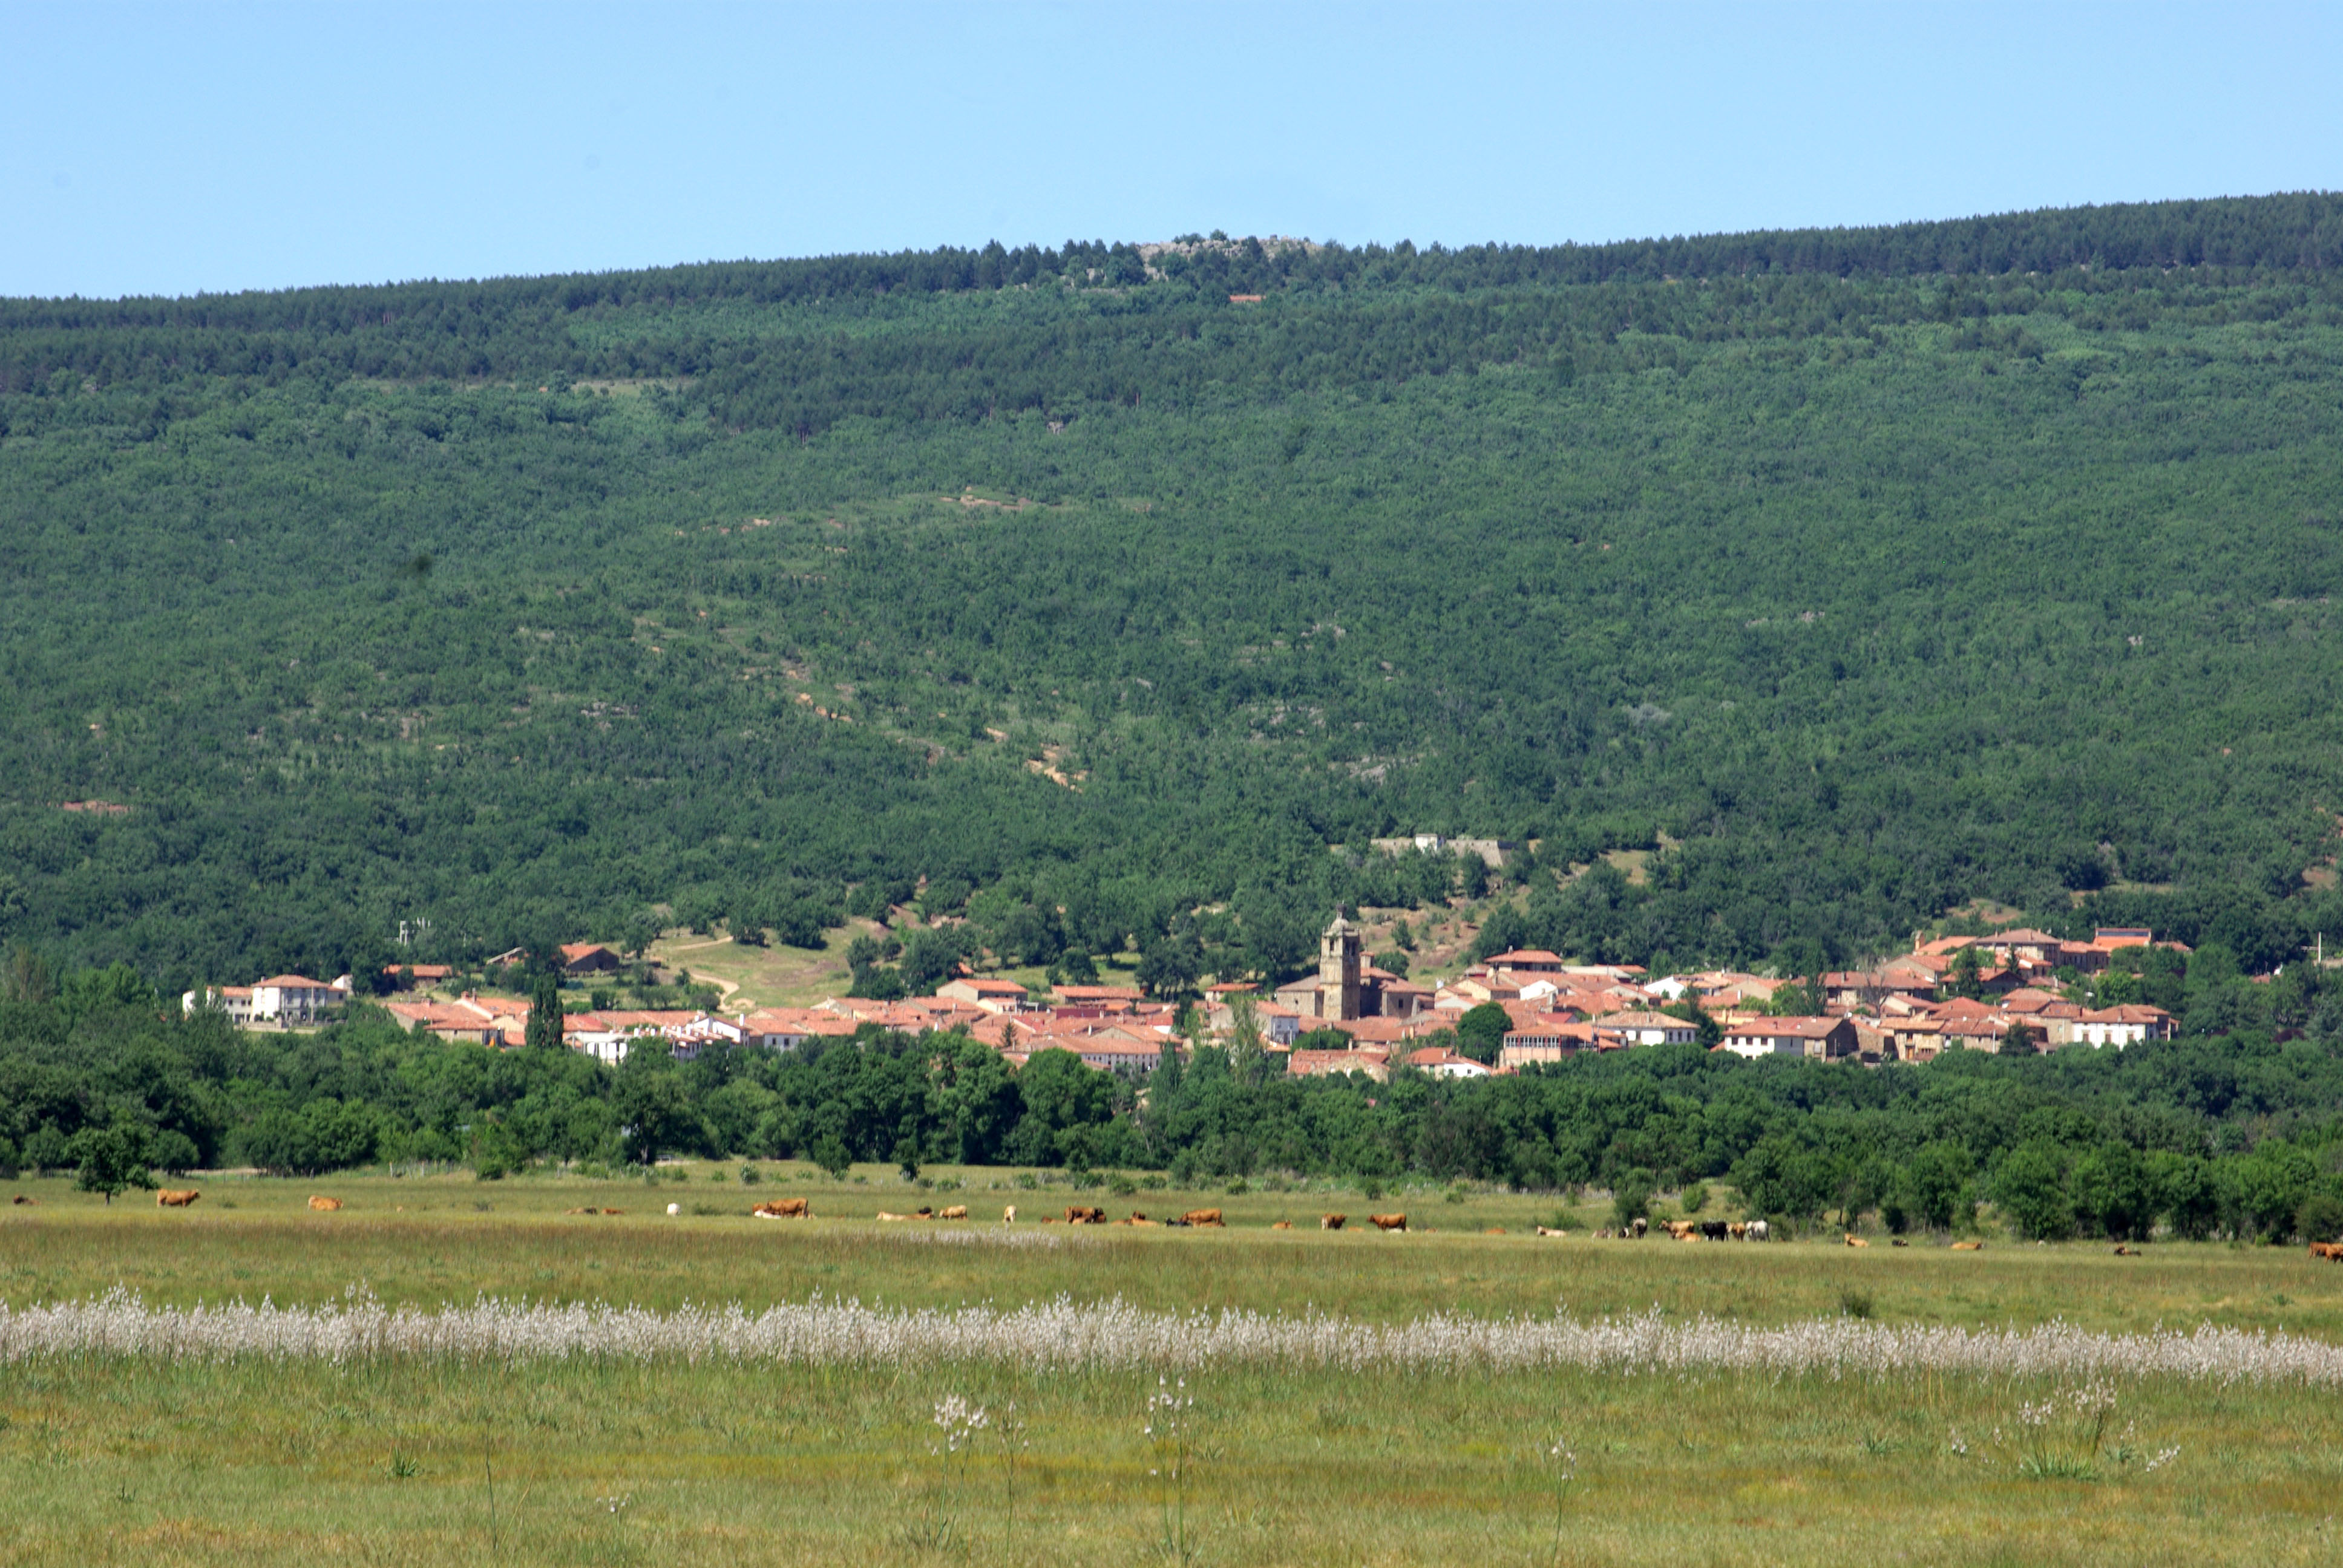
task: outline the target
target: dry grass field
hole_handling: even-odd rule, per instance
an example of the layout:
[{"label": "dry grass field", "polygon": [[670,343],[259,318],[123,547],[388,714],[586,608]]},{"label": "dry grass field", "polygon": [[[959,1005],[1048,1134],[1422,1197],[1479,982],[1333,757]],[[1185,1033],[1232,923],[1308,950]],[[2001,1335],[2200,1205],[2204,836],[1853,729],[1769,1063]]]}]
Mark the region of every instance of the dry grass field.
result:
[{"label": "dry grass field", "polygon": [[[1050,1366],[1046,1356],[710,1361],[598,1351],[554,1360],[376,1353],[346,1361],[34,1353],[0,1364],[0,1559],[12,1563],[2331,1563],[2343,1422],[2332,1388],[2147,1374],[2087,1382],[2016,1375],[1207,1366],[1190,1369],[1178,1483],[1147,1366]],[[329,1302],[358,1285],[389,1305],[468,1305],[480,1294],[657,1308],[855,1299],[892,1308],[1070,1302],[1340,1314],[1362,1324],[1408,1324],[1429,1314],[1715,1317],[1767,1326],[1857,1317],[1880,1324],[2029,1327],[2058,1320],[2127,1335],[2203,1322],[2343,1341],[2343,1271],[2289,1251],[2159,1245],[2126,1259],[2101,1246],[1770,1244],[1624,1242],[1534,1235],[1554,1204],[1494,1193],[1203,1192],[1020,1190],[1008,1171],[933,1172],[969,1185],[924,1192],[875,1169],[843,1182],[771,1164],[748,1187],[735,1167],[698,1166],[681,1181],[360,1175],[305,1183],[209,1176],[193,1210],[163,1211],[136,1194],[109,1206],[46,1181],[0,1189],[37,1201],[0,1207],[0,1299],[13,1309],[128,1288],[150,1305]],[[1036,1226],[1078,1199],[1121,1213],[1223,1208],[1225,1231]],[[1409,1234],[1266,1228],[1369,1210],[1409,1211]],[[980,1219],[963,1226],[877,1223],[876,1212],[966,1201]],[[938,1232],[1000,1227],[1014,1201],[1026,1245],[937,1244]],[[988,1412],[956,1448],[935,1415],[955,1395]],[[756,1199],[809,1196],[810,1221],[751,1220]],[[340,1212],[311,1212],[310,1191],[340,1197]]]}]

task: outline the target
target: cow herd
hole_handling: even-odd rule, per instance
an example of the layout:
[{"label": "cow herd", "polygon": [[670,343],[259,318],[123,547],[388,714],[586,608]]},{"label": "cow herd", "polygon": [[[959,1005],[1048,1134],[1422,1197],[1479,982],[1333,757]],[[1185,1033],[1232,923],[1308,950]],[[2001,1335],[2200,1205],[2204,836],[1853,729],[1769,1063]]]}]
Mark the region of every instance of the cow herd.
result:
[{"label": "cow herd", "polygon": [[[1121,1220],[1110,1221],[1102,1207],[1070,1204],[1062,1215],[1043,1216],[1042,1224],[1114,1225],[1137,1228],[1226,1228],[1222,1210],[1192,1209],[1176,1218],[1152,1219],[1137,1211]],[[1769,1223],[1763,1219],[1748,1221],[1661,1221],[1657,1228],[1676,1241],[1769,1241]],[[950,1205],[939,1211],[926,1205],[908,1214],[880,1211],[876,1217],[881,1222],[967,1221],[970,1214],[966,1205]],[[813,1213],[808,1198],[779,1198],[758,1202],[749,1212],[757,1218],[810,1219]],[[1594,1239],[1642,1239],[1655,1228],[1641,1216],[1618,1227],[1594,1230]],[[161,1189],[156,1194],[159,1208],[186,1208],[196,1202],[200,1191]],[[1409,1229],[1406,1213],[1368,1214],[1367,1219],[1379,1231],[1403,1232]],[[2313,1258],[2343,1263],[2343,1243],[2312,1242],[2308,1250]],[[343,1209],[341,1199],[312,1193],[307,1202],[311,1211],[330,1212]],[[1351,1217],[1345,1213],[1331,1212],[1320,1216],[1319,1229],[1329,1231],[1342,1231]],[[572,1215],[620,1215],[620,1208],[568,1209]],[[1569,1231],[1540,1224],[1534,1229],[1540,1238],[1562,1238]],[[1980,1251],[1984,1243],[1974,1240],[1950,1243],[1953,1251]],[[1001,1222],[1014,1225],[1018,1221],[1017,1206],[1008,1205]],[[1870,1242],[1851,1233],[1843,1240],[1851,1248],[1866,1248]],[[1269,1228],[1290,1231],[1293,1223],[1280,1219]],[[2116,1255],[2138,1255],[2134,1248],[2117,1246]],[[37,1201],[19,1193],[12,1201],[21,1206]]]},{"label": "cow herd", "polygon": [[[1770,1226],[1763,1219],[1749,1221],[1662,1221],[1659,1227],[1673,1240],[1680,1241],[1765,1241],[1770,1240]],[[1594,1239],[1642,1240],[1653,1228],[1650,1221],[1639,1216],[1617,1228],[1597,1229],[1594,1233]],[[1567,1232],[1541,1226],[1536,1229],[1540,1236],[1560,1237]]]}]

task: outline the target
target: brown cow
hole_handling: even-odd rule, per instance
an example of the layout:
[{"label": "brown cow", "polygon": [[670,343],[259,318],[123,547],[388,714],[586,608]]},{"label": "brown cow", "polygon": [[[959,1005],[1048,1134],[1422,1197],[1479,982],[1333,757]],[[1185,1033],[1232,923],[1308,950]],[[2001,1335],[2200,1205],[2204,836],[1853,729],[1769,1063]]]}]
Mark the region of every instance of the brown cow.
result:
[{"label": "brown cow", "polygon": [[26,1195],[19,1193],[12,1197],[12,1203],[15,1205],[36,1205],[38,1201]]},{"label": "brown cow", "polygon": [[1698,1239],[1700,1228],[1698,1222],[1686,1221],[1663,1221],[1662,1224],[1673,1239],[1679,1241]]},{"label": "brown cow", "polygon": [[1851,1248],[1866,1248],[1871,1244],[1865,1240],[1850,1233],[1844,1235],[1845,1244]]},{"label": "brown cow", "polygon": [[954,1205],[946,1208],[940,1211],[940,1218],[948,1221],[966,1221],[970,1215],[965,1205]]},{"label": "brown cow", "polygon": [[2137,1256],[2141,1255],[2138,1251],[2126,1244],[2118,1243],[2112,1249],[2112,1255],[2120,1257],[2127,1256]]},{"label": "brown cow", "polygon": [[1272,1223],[1272,1230],[1289,1231],[1292,1228],[1291,1221],[1281,1221]]},{"label": "brown cow", "polygon": [[764,1201],[759,1203],[750,1211],[753,1216],[769,1218],[810,1218],[809,1200],[802,1197]]},{"label": "brown cow", "polygon": [[1489,1235],[1503,1235],[1507,1233],[1503,1227],[1486,1227],[1483,1233]]},{"label": "brown cow", "polygon": [[1009,1205],[1005,1207],[1001,1223],[1008,1224],[1013,1224],[1017,1219],[1017,1210],[1015,1205]]},{"label": "brown cow", "polygon": [[1223,1227],[1222,1211],[1219,1209],[1189,1211],[1181,1217],[1190,1226],[1203,1227]]},{"label": "brown cow", "polygon": [[[2343,1243],[2311,1242],[2308,1249],[2311,1258],[2343,1262]],[[19,1201],[26,1201],[19,1198]]]},{"label": "brown cow", "polygon": [[1347,1220],[1347,1215],[1339,1213],[1322,1214],[1321,1228],[1324,1231],[1339,1231],[1342,1229]]},{"label": "brown cow", "polygon": [[606,1216],[617,1216],[621,1215],[626,1211],[621,1209],[614,1207],[605,1207],[601,1212]]},{"label": "brown cow", "polygon": [[1731,1240],[1745,1240],[1748,1228],[1747,1222],[1735,1221],[1729,1223],[1726,1230]]},{"label": "brown cow", "polygon": [[1984,1243],[1979,1241],[1957,1241],[1951,1244],[1950,1250],[1962,1251],[1982,1251]]},{"label": "brown cow", "polygon": [[308,1199],[308,1207],[311,1211],[323,1212],[339,1211],[343,1205],[339,1199],[322,1195],[311,1195]]},{"label": "brown cow", "polygon": [[1407,1228],[1407,1216],[1403,1213],[1388,1214],[1370,1214],[1370,1220],[1382,1232],[1405,1231]]},{"label": "brown cow", "polygon": [[1161,1222],[1150,1220],[1142,1212],[1133,1211],[1125,1221],[1119,1222],[1126,1226],[1151,1228],[1158,1227]]},{"label": "brown cow", "polygon": [[1069,1206],[1066,1211],[1066,1222],[1072,1224],[1103,1224],[1107,1222],[1103,1208],[1078,1206]]},{"label": "brown cow", "polygon": [[198,1190],[175,1190],[162,1189],[157,1191],[156,1201],[159,1207],[186,1207],[195,1202],[200,1194]]}]

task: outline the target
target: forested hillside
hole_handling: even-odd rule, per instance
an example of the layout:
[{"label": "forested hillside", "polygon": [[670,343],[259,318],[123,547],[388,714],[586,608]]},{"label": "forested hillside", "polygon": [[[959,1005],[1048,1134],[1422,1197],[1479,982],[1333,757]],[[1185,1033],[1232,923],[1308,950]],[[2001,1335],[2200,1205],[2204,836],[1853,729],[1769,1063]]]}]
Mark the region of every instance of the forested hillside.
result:
[{"label": "forested hillside", "polygon": [[[2336,608],[2343,558],[2343,197],[2308,196],[2029,214],[1942,225],[1553,248],[1093,244],[171,300],[0,302],[0,937],[79,964],[123,960],[164,985],[377,961],[400,920],[427,917],[445,957],[710,917],[797,932],[925,888],[930,913],[981,890],[1032,960],[1195,936],[1220,971],[1289,970],[1335,901],[1414,902],[1450,872],[1360,853],[1373,836],[1423,830],[1539,839],[1518,935],[1585,958],[1675,964],[1854,959],[1980,895],[2055,920],[2147,922],[2266,967],[2343,928],[2330,862],[2343,796]],[[1575,869],[1618,848],[1653,850],[1646,881]]]}]

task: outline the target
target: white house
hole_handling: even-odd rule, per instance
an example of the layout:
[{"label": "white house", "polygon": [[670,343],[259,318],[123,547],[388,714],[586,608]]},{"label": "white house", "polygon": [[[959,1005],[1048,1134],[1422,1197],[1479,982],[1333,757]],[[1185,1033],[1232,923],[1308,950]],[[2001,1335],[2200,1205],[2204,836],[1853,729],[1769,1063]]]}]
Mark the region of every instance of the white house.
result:
[{"label": "white house", "polygon": [[1814,1017],[1761,1018],[1726,1027],[1720,1049],[1753,1059],[1771,1055],[1809,1056],[1825,1060],[1837,1060],[1855,1055],[1860,1047],[1854,1023],[1847,1020]]},{"label": "white house", "polygon": [[2120,1049],[2131,1043],[2173,1039],[2173,1021],[2169,1014],[2153,1006],[2125,1004],[2102,1010],[2087,1010],[2077,1019],[2054,1019],[2049,1020],[2049,1042],[2054,1046],[2083,1044],[2100,1049],[2111,1045]]},{"label": "white house", "polygon": [[204,1005],[217,1006],[226,1013],[230,1022],[240,1027],[258,1023],[273,1023],[281,1027],[307,1026],[320,1022],[327,1011],[348,999],[347,981],[336,985],[290,974],[266,979],[250,987],[221,987],[183,993],[183,1011],[192,1013]]},{"label": "white house", "polygon": [[1637,1046],[1693,1043],[1698,1035],[1695,1026],[1685,1020],[1657,1012],[1636,1011],[1614,1014],[1596,1020],[1598,1029],[1616,1034],[1624,1045]]}]

